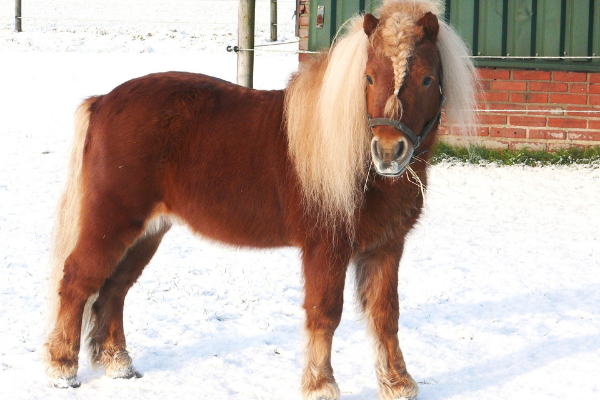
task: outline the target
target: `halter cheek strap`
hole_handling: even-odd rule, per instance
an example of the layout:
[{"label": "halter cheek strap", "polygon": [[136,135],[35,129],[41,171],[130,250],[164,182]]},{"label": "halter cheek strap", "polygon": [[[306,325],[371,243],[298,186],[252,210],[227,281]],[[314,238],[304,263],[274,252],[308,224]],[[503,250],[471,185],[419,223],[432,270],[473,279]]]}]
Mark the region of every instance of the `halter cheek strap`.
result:
[{"label": "halter cheek strap", "polygon": [[[419,135],[417,135],[407,126],[398,120],[396,120],[385,118],[372,118],[368,113],[367,115],[370,129],[371,128],[382,125],[386,125],[394,127],[404,134],[412,143],[414,148],[414,152],[416,152],[421,143],[422,143],[435,125],[439,120],[441,115],[442,107],[445,101],[445,97],[441,95],[440,107],[435,117],[427,123]],[[413,156],[413,158],[423,153],[421,152]]]}]

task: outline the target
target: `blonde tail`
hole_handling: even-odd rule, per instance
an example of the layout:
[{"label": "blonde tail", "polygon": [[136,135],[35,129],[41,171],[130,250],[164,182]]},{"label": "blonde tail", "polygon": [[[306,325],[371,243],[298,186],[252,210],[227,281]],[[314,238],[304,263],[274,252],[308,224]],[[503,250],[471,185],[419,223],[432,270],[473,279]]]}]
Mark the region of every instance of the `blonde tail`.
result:
[{"label": "blonde tail", "polygon": [[53,243],[50,264],[49,295],[49,315],[47,328],[50,334],[57,320],[60,305],[59,287],[63,277],[65,260],[75,248],[79,236],[80,226],[80,212],[82,197],[82,166],[84,146],[89,124],[92,104],[96,101],[98,97],[90,97],[79,106],[75,116],[75,131],[70,156],[66,186],[58,205],[56,212],[55,227],[53,233]]}]

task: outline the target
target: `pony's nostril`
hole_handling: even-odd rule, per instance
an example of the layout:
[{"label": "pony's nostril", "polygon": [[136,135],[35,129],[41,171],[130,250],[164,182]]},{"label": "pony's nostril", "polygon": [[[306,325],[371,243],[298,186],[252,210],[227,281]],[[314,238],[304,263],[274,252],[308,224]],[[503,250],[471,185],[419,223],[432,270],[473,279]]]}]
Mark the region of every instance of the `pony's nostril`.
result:
[{"label": "pony's nostril", "polygon": [[381,157],[381,150],[379,146],[379,141],[375,139],[374,139],[372,143],[372,148],[374,153],[377,157]]},{"label": "pony's nostril", "polygon": [[404,142],[400,141],[398,144],[398,149],[394,158],[395,159],[397,159],[401,157],[401,156],[404,152],[405,146]]}]

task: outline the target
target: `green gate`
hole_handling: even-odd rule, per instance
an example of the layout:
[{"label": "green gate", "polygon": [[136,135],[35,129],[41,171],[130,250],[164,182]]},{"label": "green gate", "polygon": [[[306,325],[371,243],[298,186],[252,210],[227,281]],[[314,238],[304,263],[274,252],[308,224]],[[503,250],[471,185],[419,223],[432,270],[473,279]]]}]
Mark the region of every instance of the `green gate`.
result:
[{"label": "green gate", "polygon": [[[600,56],[600,0],[446,0],[445,18],[459,33],[472,50],[477,66],[534,68],[582,71],[600,71],[600,58],[593,58]],[[381,4],[381,0],[312,0],[310,6],[309,50],[317,50],[327,47],[343,22],[359,11],[372,12]]]}]

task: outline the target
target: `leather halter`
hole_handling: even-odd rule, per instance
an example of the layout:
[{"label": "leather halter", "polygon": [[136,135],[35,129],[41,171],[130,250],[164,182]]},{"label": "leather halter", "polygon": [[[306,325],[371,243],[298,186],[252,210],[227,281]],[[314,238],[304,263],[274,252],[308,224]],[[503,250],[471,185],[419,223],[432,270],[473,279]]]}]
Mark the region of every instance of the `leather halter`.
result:
[{"label": "leather halter", "polygon": [[414,162],[414,158],[425,152],[427,150],[415,153],[420,145],[425,139],[440,118],[443,105],[445,101],[445,98],[442,93],[442,89],[440,85],[440,95],[441,97],[439,109],[435,117],[427,123],[419,135],[417,135],[407,126],[398,120],[396,120],[385,118],[372,118],[368,113],[367,115],[369,124],[369,128],[371,128],[382,125],[392,126],[398,130],[413,143],[413,154],[410,163]]}]

